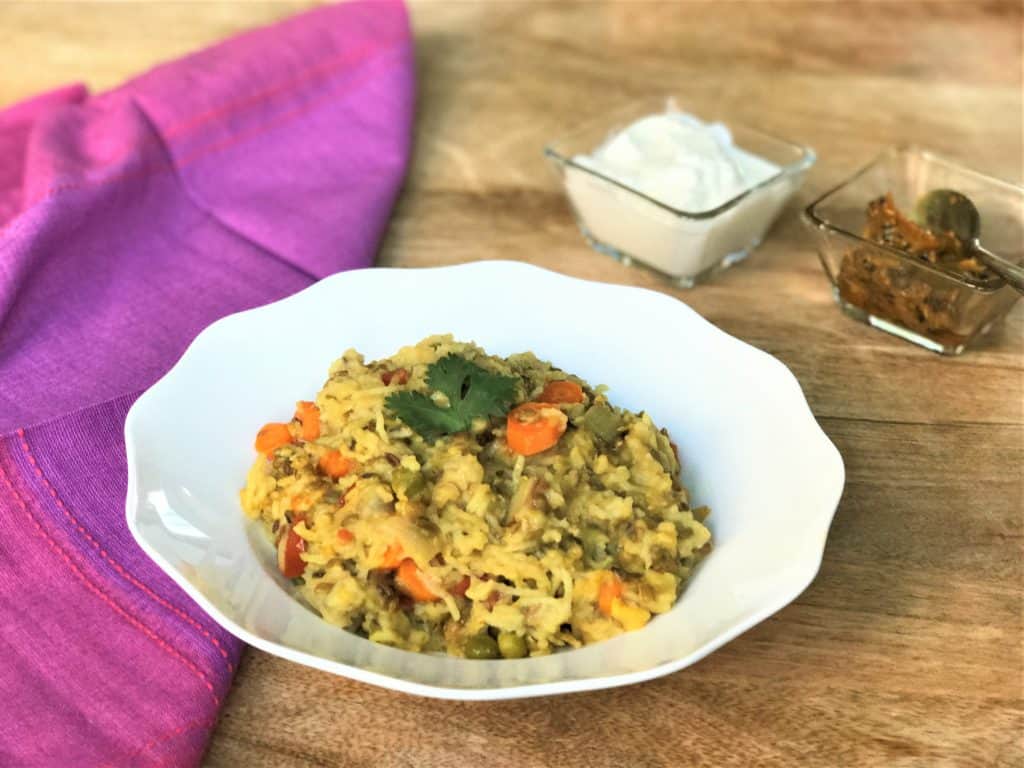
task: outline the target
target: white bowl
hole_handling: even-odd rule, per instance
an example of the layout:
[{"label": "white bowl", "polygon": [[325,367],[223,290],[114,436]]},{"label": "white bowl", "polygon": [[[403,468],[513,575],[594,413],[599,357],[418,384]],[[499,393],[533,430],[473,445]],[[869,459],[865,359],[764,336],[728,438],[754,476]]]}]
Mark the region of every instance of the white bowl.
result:
[{"label": "white bowl", "polygon": [[[127,416],[125,428],[128,463],[127,521],[139,545],[217,622],[243,640],[269,653],[354,679],[410,693],[453,699],[501,699],[605,688],[655,678],[690,665],[788,604],[808,586],[819,568],[828,530],[845,481],[840,454],[815,422],[794,375],[776,359],[718,330],[681,302],[653,291],[584,281],[518,263],[480,262],[436,269],[370,269],[336,274],[284,300],[221,319],[202,332],[171,371],[138,399]],[[241,511],[237,497],[252,459],[252,436],[265,421],[289,417],[294,401],[312,396],[325,381],[328,365],[350,346],[373,360],[433,333],[451,333],[501,356],[528,349],[593,383],[606,383],[615,404],[648,412],[679,443],[686,482],[695,503],[710,505],[715,550],[702,562],[677,605],[641,630],[577,650],[521,660],[476,661],[408,652],[376,644],[326,623],[288,594],[290,585],[279,575],[271,545]]]}]

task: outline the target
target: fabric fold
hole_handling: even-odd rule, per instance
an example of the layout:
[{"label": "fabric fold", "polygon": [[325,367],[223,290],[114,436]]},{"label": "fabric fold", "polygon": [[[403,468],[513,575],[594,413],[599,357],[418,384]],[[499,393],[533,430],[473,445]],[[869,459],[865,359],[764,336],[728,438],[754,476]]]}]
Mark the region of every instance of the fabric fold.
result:
[{"label": "fabric fold", "polygon": [[137,546],[125,526],[124,416],[136,396],[167,370],[201,329],[223,315],[283,297],[334,271],[370,265],[407,168],[414,106],[414,63],[408,17],[401,2],[366,0],[322,8],[243,35],[146,73],[109,92],[92,96],[79,84],[0,110],[0,650],[0,693],[11,716],[0,721],[0,765],[190,765],[198,763],[237,665],[241,644],[211,621]]}]

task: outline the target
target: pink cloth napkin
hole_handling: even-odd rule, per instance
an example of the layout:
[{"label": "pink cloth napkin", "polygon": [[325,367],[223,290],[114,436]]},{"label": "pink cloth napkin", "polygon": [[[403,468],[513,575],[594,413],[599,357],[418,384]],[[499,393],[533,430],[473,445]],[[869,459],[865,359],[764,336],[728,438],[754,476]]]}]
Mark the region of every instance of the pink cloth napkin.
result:
[{"label": "pink cloth napkin", "polygon": [[82,85],[65,88],[0,112],[0,702],[0,766],[158,766],[198,764],[237,664],[241,644],[214,624],[136,546],[125,525],[124,415],[135,397],[170,367],[198,331],[220,316],[285,296],[334,271],[370,265],[407,166],[414,99],[412,44],[406,11],[401,2],[367,1],[328,6],[152,70],[108,93],[91,96]]}]

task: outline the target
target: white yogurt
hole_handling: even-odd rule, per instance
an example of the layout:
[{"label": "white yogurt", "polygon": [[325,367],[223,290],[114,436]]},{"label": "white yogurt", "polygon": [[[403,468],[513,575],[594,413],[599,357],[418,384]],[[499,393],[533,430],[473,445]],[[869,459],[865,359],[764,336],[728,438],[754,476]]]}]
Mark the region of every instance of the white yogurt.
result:
[{"label": "white yogurt", "polygon": [[779,174],[779,166],[736,147],[729,129],[720,123],[706,124],[691,115],[671,111],[642,118],[613,136],[589,155],[577,155],[566,169],[566,188],[578,215],[591,238],[621,254],[635,258],[677,278],[692,278],[731,257],[738,261],[759,240],[795,188],[794,183],[769,184],[714,217],[695,219],[663,208],[605,180],[613,180],[679,212],[697,214],[711,211]]}]

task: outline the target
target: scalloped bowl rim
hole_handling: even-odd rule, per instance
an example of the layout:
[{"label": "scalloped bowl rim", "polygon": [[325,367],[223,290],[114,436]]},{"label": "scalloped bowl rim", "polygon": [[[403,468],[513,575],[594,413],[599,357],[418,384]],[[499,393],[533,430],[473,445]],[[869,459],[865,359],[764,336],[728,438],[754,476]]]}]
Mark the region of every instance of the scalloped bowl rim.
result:
[{"label": "scalloped bowl rim", "polygon": [[[456,265],[415,269],[373,268],[336,273],[286,298],[224,317],[211,324],[198,334],[172,368],[137,399],[125,419],[125,434],[128,474],[126,509],[128,528],[143,551],[219,625],[245,642],[268,653],[358,681],[406,693],[444,699],[469,700],[498,700],[593,690],[642,682],[675,672],[698,661],[788,605],[808,587],[818,573],[823,557],[828,531],[843,492],[845,471],[840,453],[818,425],[793,373],[774,357],[723,332],[679,300],[659,292],[643,288],[588,281],[519,262],[503,261],[479,261]],[[140,461],[152,408],[173,391],[177,379],[207,345],[217,344],[219,334],[237,325],[253,322],[272,313],[299,313],[371,273],[370,283],[413,274],[425,284],[436,278],[512,281],[518,277],[534,281],[558,283],[560,289],[628,294],[648,306],[660,306],[663,312],[677,312],[690,332],[697,328],[717,345],[742,352],[782,377],[785,386],[795,391],[802,406],[792,416],[810,428],[822,466],[830,476],[814,517],[798,572],[789,585],[761,603],[759,608],[684,654],[643,669],[514,685],[473,687],[426,683],[297,649],[280,640],[266,637],[244,626],[209,597],[152,541],[140,525],[140,508],[145,498],[140,482]],[[530,660],[460,663],[481,666],[536,661]],[[588,649],[615,642],[619,638],[579,650],[562,651],[557,656],[578,654]],[[437,657],[386,649],[391,652],[437,661]],[[350,344],[341,342],[335,357]],[[627,635],[639,635],[649,630],[650,626]],[[672,612],[686,600],[686,591]],[[236,509],[237,518],[243,518],[240,507]],[[329,359],[323,361],[321,371],[326,369]],[[520,349],[535,348],[527,342]],[[414,343],[425,334],[404,343]],[[487,342],[477,340],[490,351]]]}]

